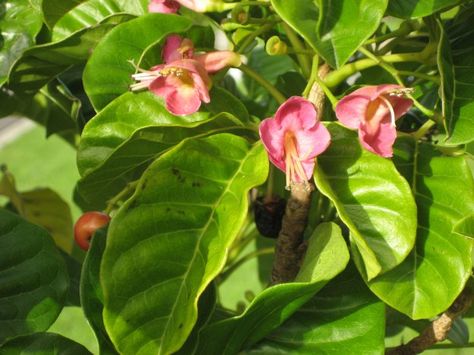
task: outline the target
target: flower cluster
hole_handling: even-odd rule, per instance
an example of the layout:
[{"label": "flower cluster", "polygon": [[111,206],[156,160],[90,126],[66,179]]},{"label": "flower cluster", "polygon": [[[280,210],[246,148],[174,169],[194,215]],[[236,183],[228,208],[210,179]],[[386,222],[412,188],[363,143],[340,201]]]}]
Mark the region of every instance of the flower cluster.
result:
[{"label": "flower cluster", "polygon": [[233,4],[225,2],[221,0],[151,0],[148,7],[149,12],[168,13],[176,13],[179,9],[181,5],[190,9],[197,12],[204,12],[221,11],[232,8]]},{"label": "flower cluster", "polygon": [[240,55],[231,51],[217,51],[195,55],[193,42],[187,38],[183,38],[178,35],[172,35],[167,38],[162,52],[163,64],[157,65],[148,70],[142,70],[131,77],[138,82],[130,86],[132,91],[147,88],[155,94],[164,98],[168,112],[178,115],[185,115],[193,113],[200,109],[201,102],[210,103],[209,90],[212,83],[209,75],[227,66],[239,66],[241,62]]},{"label": "flower cluster", "polygon": [[[274,117],[263,120],[260,125],[260,136],[269,156],[270,161],[277,167],[286,173],[286,183],[288,189],[295,183],[307,183],[312,176],[315,165],[315,158],[326,150],[330,143],[331,138],[329,133],[323,124],[319,122],[316,111],[312,103],[301,97],[292,97],[279,107]],[[408,90],[397,85],[385,85],[362,87],[340,100],[336,107],[336,116],[342,124],[349,128],[358,129],[361,145],[368,150],[383,157],[391,157],[393,144],[396,138],[395,120],[407,112],[412,107],[412,100],[404,97]]]}]

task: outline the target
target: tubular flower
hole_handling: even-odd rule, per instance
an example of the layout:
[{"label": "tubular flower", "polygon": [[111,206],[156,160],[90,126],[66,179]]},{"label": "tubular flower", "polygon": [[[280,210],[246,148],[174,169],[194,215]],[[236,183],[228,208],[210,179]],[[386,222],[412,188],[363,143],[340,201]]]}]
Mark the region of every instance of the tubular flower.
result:
[{"label": "tubular flower", "polygon": [[184,39],[177,35],[171,35],[166,40],[162,54],[164,64],[157,65],[149,70],[139,70],[140,72],[131,76],[138,82],[129,87],[134,91],[147,88],[157,95],[164,98],[168,112],[178,115],[185,115],[197,112],[202,102],[210,102],[209,92],[211,81],[208,73],[213,73],[229,65],[240,66],[240,55],[229,51],[219,51],[195,55],[192,40]]},{"label": "tubular flower", "polygon": [[358,129],[359,139],[363,147],[368,150],[383,157],[390,157],[394,154],[392,147],[396,138],[396,130],[395,121],[409,110],[413,104],[412,100],[405,97],[405,94],[411,90],[392,84],[386,84],[375,86],[368,86],[356,90],[339,101],[335,110],[338,120],[347,127],[353,129]]},{"label": "tubular flower", "polygon": [[286,184],[289,190],[294,183],[302,182],[307,183],[312,176],[315,165],[315,157],[324,152],[330,143],[330,134],[323,124],[318,120],[316,109],[311,102],[301,97],[294,96],[290,98],[282,104],[272,118],[268,118],[262,121],[259,128],[260,136],[269,156],[270,161],[278,168],[286,173]]},{"label": "tubular flower", "polygon": [[180,6],[180,5],[177,1],[173,0],[151,0],[148,6],[148,11],[151,13],[175,13],[179,10]]}]

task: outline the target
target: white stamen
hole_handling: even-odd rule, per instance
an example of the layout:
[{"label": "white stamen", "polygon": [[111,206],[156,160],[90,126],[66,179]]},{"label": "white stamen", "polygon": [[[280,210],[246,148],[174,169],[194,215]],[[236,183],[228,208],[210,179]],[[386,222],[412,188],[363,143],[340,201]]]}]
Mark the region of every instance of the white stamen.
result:
[{"label": "white stamen", "polygon": [[382,95],[378,97],[386,104],[386,105],[390,112],[391,118],[391,123],[392,127],[395,127],[395,120],[396,118],[394,110],[392,105],[389,100]]}]

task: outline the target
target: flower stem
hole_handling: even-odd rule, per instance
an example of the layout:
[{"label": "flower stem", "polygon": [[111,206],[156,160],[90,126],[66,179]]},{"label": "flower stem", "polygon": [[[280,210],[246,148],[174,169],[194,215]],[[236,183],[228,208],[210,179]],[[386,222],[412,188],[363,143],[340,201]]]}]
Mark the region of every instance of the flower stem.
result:
[{"label": "flower stem", "polygon": [[237,68],[239,69],[244,73],[257,82],[264,88],[268,91],[277,102],[279,104],[281,104],[286,101],[286,97],[279,91],[268,81],[250,67],[244,64],[242,64]]},{"label": "flower stem", "polygon": [[375,57],[378,59],[366,58],[350,63],[344,65],[328,74],[324,81],[329,88],[332,88],[338,85],[350,76],[360,71],[380,64],[380,60],[386,63],[409,62],[415,62],[426,63],[429,61],[435,47],[428,45],[423,51],[414,53],[408,53],[392,54],[379,57]]},{"label": "flower stem", "polygon": [[238,47],[236,51],[236,52],[241,54],[245,52],[245,51],[253,42],[258,36],[270,30],[274,27],[276,22],[272,20],[272,22],[266,24],[262,26],[253,32],[248,35],[241,43]]},{"label": "flower stem", "polygon": [[[304,44],[300,41],[297,35],[289,25],[285,22],[283,22],[283,26],[289,40],[293,47],[297,52],[301,52],[306,51]],[[307,55],[303,54],[297,54],[296,56],[301,68],[303,74],[307,79],[310,75],[311,69],[311,63]]]},{"label": "flower stem", "polygon": [[119,202],[132,193],[136,188],[140,180],[136,180],[131,182],[127,184],[123,190],[119,192],[116,196],[107,201],[107,205],[105,211],[104,209],[104,213],[110,215],[113,210],[117,207]]}]

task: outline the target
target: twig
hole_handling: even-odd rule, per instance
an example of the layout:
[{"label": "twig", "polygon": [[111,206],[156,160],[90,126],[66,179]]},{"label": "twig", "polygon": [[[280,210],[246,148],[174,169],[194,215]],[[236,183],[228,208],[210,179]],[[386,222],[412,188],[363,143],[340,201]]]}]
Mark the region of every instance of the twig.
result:
[{"label": "twig", "polygon": [[[311,204],[312,192],[315,186],[310,182],[292,183],[290,196],[286,206],[285,214],[282,221],[282,227],[277,239],[275,254],[271,278],[271,285],[293,281],[297,274],[300,268],[301,261],[306,250],[306,246],[303,238],[303,234],[308,222],[308,215]],[[310,92],[309,98],[315,106],[319,117],[322,114],[324,102],[324,92],[315,80]],[[319,68],[319,75],[322,79],[329,71],[329,67],[325,64]]]},{"label": "twig", "polygon": [[447,311],[444,312],[440,317],[435,320],[419,335],[406,344],[401,345],[391,350],[387,351],[387,355],[411,355],[420,353],[437,343],[446,339],[455,319],[465,313],[472,305],[474,298],[474,294],[471,290],[466,288],[457,298]]}]

